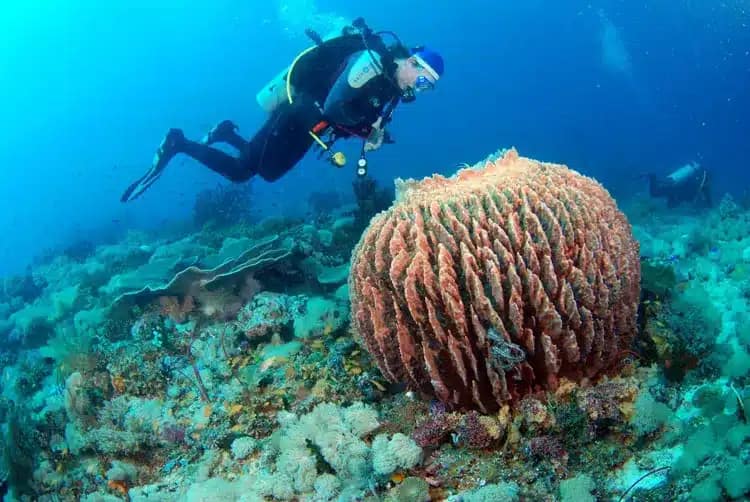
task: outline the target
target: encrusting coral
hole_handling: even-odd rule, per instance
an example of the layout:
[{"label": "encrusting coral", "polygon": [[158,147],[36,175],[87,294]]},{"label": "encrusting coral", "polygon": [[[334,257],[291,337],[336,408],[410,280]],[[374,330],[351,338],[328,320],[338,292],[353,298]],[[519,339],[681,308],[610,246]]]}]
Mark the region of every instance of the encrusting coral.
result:
[{"label": "encrusting coral", "polygon": [[434,396],[454,408],[473,408],[488,412],[539,388],[554,389],[562,376],[574,381],[597,376],[613,368],[625,355],[635,333],[640,276],[639,247],[628,222],[610,195],[599,183],[564,166],[521,157],[511,149],[496,160],[461,170],[451,178],[436,175],[420,181],[399,181],[398,199],[390,209],[375,216],[354,250],[350,278],[352,320],[361,339],[386,378]]}]

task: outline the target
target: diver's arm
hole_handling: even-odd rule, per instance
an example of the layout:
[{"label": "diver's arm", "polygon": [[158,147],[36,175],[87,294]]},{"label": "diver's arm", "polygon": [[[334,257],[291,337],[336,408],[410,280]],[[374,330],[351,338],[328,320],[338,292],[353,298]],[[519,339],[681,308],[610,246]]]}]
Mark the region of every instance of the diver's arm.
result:
[{"label": "diver's arm", "polygon": [[372,130],[365,143],[364,148],[365,152],[379,149],[382,145],[384,141],[385,135],[385,130],[382,121],[383,121],[382,117],[378,117],[378,118],[372,125]]},{"label": "diver's arm", "polygon": [[386,127],[391,122],[395,106],[400,102],[400,97],[393,99],[385,106],[380,115],[371,126],[372,129],[365,146],[366,151],[379,149],[384,144],[393,144],[395,142]]}]

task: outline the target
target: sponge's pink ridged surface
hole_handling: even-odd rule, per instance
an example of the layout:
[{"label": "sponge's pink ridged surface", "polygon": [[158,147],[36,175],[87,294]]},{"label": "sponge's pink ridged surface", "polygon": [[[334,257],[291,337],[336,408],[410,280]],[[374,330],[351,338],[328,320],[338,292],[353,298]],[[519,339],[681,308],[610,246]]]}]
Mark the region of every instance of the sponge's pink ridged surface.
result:
[{"label": "sponge's pink ridged surface", "polygon": [[431,395],[456,408],[474,408],[489,412],[536,389],[554,389],[560,377],[578,381],[605,372],[621,359],[635,334],[640,275],[639,248],[627,221],[608,192],[597,182],[566,167],[521,157],[512,149],[501,158],[479,167],[461,170],[451,178],[436,175],[423,180],[402,182],[400,197],[390,209],[374,217],[354,251],[350,279],[352,319],[355,329],[386,378]]}]

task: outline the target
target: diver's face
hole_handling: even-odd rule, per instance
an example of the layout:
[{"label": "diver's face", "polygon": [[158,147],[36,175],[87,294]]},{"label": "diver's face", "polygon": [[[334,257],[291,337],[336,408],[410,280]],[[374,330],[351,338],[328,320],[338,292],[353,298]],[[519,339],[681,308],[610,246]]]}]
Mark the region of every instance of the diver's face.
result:
[{"label": "diver's face", "polygon": [[410,57],[399,64],[398,75],[398,81],[400,88],[404,91],[410,89],[416,92],[420,92],[434,89],[436,81],[423,66],[421,66],[415,57]]}]

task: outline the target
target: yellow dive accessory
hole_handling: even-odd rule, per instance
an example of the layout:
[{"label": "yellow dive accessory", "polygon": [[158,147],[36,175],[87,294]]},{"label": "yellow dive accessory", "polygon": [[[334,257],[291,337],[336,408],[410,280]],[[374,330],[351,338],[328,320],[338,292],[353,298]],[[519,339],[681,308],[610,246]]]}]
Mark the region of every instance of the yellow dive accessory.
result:
[{"label": "yellow dive accessory", "polygon": [[308,132],[308,133],[324,152],[328,152],[329,154],[328,160],[336,167],[343,167],[346,163],[346,157],[343,152],[338,151],[336,152],[331,152],[330,149],[335,140],[325,141],[319,136],[323,134],[330,134],[331,128],[330,124],[326,120],[322,120],[314,126]]},{"label": "yellow dive accessory", "polygon": [[[346,157],[344,153],[340,151],[331,152],[328,159],[333,165],[337,167],[341,167],[345,166],[346,162]],[[324,151],[330,151],[329,145],[324,142],[317,134],[310,130],[309,133],[318,144]]]},{"label": "yellow dive accessory", "polygon": [[346,163],[346,158],[344,154],[345,153],[338,151],[340,152],[336,152],[331,155],[330,159],[333,164],[338,167],[343,167]]}]

